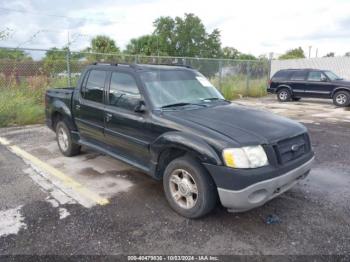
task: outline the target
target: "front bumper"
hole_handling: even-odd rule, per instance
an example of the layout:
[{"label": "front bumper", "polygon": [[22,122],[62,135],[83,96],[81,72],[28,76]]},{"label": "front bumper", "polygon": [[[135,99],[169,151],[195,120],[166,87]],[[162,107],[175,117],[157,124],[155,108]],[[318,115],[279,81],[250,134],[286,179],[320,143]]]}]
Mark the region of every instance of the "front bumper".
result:
[{"label": "front bumper", "polygon": [[295,169],[291,170],[284,174],[277,177],[262,181],[251,185],[243,189],[239,190],[231,190],[218,187],[218,191],[220,200],[223,206],[227,208],[232,212],[243,212],[262,205],[268,201],[274,198],[288,190],[292,187],[301,179],[307,176],[311,168],[314,158],[313,156],[310,160]]}]

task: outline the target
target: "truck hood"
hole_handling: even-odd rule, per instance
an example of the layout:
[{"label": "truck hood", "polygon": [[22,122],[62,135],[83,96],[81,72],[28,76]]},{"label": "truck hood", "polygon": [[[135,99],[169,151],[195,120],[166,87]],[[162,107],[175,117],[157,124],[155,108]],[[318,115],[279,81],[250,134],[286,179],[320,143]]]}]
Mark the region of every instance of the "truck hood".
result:
[{"label": "truck hood", "polygon": [[306,128],[298,122],[274,114],[270,112],[249,108],[249,107],[232,104],[222,105],[212,107],[200,108],[192,110],[178,110],[169,112],[168,116],[178,123],[187,122],[187,126],[192,124],[195,128],[196,125],[210,129],[232,139],[241,146],[248,145],[264,144],[273,143],[282,139],[295,136],[300,134],[306,132]]}]

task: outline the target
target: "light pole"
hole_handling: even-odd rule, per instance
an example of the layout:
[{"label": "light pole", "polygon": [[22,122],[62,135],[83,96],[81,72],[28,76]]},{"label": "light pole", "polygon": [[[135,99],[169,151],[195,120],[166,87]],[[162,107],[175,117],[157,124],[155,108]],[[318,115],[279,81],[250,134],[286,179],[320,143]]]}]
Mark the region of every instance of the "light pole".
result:
[{"label": "light pole", "polygon": [[310,60],[311,55],[311,51],[312,47],[310,44],[309,49],[309,53],[308,57]]}]

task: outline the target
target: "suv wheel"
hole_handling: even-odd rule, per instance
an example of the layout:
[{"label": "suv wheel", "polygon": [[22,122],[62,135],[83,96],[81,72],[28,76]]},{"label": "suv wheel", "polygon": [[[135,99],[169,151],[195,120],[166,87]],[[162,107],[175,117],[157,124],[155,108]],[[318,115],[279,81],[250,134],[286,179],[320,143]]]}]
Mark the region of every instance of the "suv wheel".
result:
[{"label": "suv wheel", "polygon": [[339,91],[335,93],[333,97],[333,103],[337,106],[343,107],[348,106],[350,105],[350,93],[347,91]]},{"label": "suv wheel", "polygon": [[277,97],[280,102],[286,102],[291,100],[291,93],[288,89],[284,88],[280,89],[277,93]]},{"label": "suv wheel", "polygon": [[166,197],[171,207],[177,212],[183,216],[189,218],[197,218],[205,215],[214,209],[217,203],[217,189],[212,179],[209,175],[199,163],[191,157],[186,156],[184,157],[178,158],[169,163],[164,173],[163,184]]},{"label": "suv wheel", "polygon": [[72,156],[76,155],[80,153],[81,146],[77,144],[73,143],[70,130],[67,124],[63,121],[59,121],[56,126],[56,136],[59,148],[62,154],[69,157]]}]

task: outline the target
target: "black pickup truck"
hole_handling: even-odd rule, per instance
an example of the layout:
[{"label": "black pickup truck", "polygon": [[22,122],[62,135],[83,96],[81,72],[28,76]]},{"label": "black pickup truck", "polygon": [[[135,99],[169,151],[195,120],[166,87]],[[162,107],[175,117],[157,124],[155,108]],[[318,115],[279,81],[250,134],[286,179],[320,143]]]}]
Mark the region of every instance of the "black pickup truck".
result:
[{"label": "black pickup truck", "polygon": [[314,156],[306,128],[297,122],[271,113],[237,105],[225,100],[221,94],[201,73],[186,66],[106,64],[93,64],[84,70],[76,88],[56,89],[48,90],[46,94],[46,117],[47,125],[56,132],[59,148],[66,157],[78,154],[81,146],[86,146],[126,162],[140,169],[154,178],[163,181],[165,195],[171,207],[185,217],[196,218],[205,215],[215,207],[218,199],[229,211],[238,212],[245,211],[261,205],[289,189],[309,173]]}]

